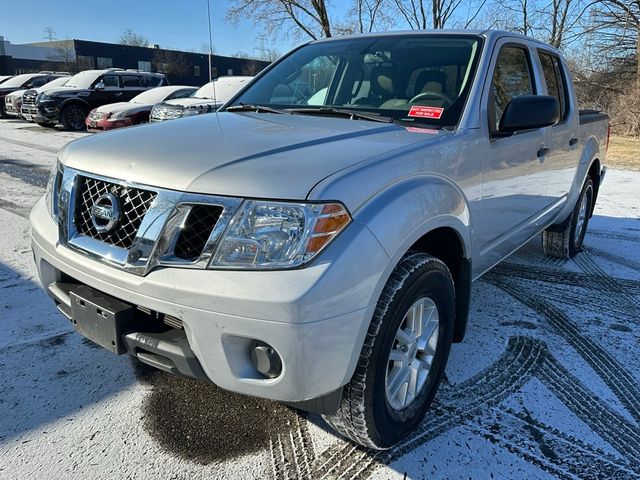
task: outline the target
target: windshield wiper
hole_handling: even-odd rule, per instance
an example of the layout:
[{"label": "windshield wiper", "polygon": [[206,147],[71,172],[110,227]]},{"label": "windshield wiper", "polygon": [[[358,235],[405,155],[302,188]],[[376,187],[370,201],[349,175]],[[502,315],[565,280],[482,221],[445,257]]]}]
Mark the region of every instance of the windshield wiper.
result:
[{"label": "windshield wiper", "polygon": [[321,107],[319,108],[306,108],[288,109],[288,111],[294,114],[322,115],[335,116],[341,116],[348,117],[353,120],[359,119],[379,122],[384,123],[392,123],[394,118],[382,116],[372,113],[363,113],[347,109],[340,109],[332,107]]},{"label": "windshield wiper", "polygon": [[241,104],[231,106],[225,109],[225,111],[232,112],[253,112],[257,113],[264,112],[269,113],[286,114],[290,114],[289,111],[266,106],[251,104],[247,104],[239,103]]}]

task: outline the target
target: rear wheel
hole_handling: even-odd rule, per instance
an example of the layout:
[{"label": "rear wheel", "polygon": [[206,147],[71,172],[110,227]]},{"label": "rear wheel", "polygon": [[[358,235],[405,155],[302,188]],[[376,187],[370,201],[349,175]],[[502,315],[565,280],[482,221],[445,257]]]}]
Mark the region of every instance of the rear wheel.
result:
[{"label": "rear wheel", "polygon": [[546,254],[554,257],[567,259],[573,257],[581,251],[589,220],[593,208],[594,196],[593,180],[588,176],[584,184],[569,221],[562,231],[557,231],[547,230],[543,231],[543,249]]},{"label": "rear wheel", "polygon": [[381,449],[389,448],[413,431],[422,420],[435,395],[446,364],[452,340],[454,319],[454,286],[451,274],[443,262],[427,254],[410,253],[403,258],[394,271],[384,289],[369,328],[354,375],[349,383],[344,387],[341,402],[337,413],[323,417],[332,427],[349,439],[370,448]]},{"label": "rear wheel", "polygon": [[84,130],[86,127],[85,121],[87,114],[81,106],[77,105],[69,105],[62,110],[61,115],[61,122],[66,129],[76,131]]}]

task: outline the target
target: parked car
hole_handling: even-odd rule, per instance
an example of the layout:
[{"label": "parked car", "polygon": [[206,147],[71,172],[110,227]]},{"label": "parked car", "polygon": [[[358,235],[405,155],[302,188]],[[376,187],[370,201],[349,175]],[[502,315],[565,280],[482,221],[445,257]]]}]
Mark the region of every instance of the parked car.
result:
[{"label": "parked car", "polygon": [[138,95],[128,102],[121,102],[109,104],[93,109],[87,117],[85,122],[88,130],[95,131],[99,131],[128,126],[148,122],[152,107],[159,102],[190,97],[194,92],[198,90],[196,87],[184,86],[165,86],[153,88]]},{"label": "parked car", "polygon": [[22,101],[22,95],[28,90],[25,89],[21,90],[17,90],[13,92],[7,94],[4,99],[5,106],[4,110],[6,115],[12,117],[19,117],[21,109]]},{"label": "parked car", "polygon": [[246,76],[224,76],[206,84],[196,91],[193,95],[188,98],[169,100],[165,101],[154,106],[151,112],[150,119],[151,122],[156,122],[175,119],[205,113],[213,112],[232,97],[254,77]]},{"label": "parked car", "polygon": [[[545,253],[565,259],[579,254],[603,177],[608,141],[608,116],[591,112],[580,114],[568,67],[555,47],[510,32],[462,30],[458,32],[425,31],[337,37],[310,42],[276,61],[214,115],[207,115],[73,141],[61,151],[45,196],[31,212],[33,254],[44,288],[80,334],[116,353],[128,353],[159,369],[207,380],[229,391],[281,401],[320,414],[342,435],[369,448],[388,448],[417,428],[432,402],[446,366],[451,343],[464,339],[473,281],[541,232]],[[308,99],[326,87],[322,105],[309,105],[296,86],[305,83]]]},{"label": "parked car", "polygon": [[52,80],[62,75],[56,72],[40,72],[38,73],[32,73],[17,75],[10,78],[0,84],[0,118],[6,118],[5,107],[5,96],[10,93],[21,90],[39,87]]},{"label": "parked car", "polygon": [[58,89],[65,86],[68,80],[73,77],[66,75],[55,79],[38,88],[26,90],[22,96],[21,106],[20,110],[22,118],[28,121],[33,121],[33,119],[37,113],[36,104],[36,100],[37,96],[50,90]]},{"label": "parked car", "polygon": [[13,77],[14,76],[8,75],[0,75],[0,84],[1,84],[9,79]]},{"label": "parked car", "polygon": [[68,80],[63,88],[48,91],[37,98],[35,122],[43,126],[53,126],[60,123],[68,130],[85,130],[85,119],[91,110],[100,106],[119,101],[128,101],[140,93],[149,89],[169,84],[163,74],[121,69],[106,69],[104,70],[89,70],[78,73]]}]

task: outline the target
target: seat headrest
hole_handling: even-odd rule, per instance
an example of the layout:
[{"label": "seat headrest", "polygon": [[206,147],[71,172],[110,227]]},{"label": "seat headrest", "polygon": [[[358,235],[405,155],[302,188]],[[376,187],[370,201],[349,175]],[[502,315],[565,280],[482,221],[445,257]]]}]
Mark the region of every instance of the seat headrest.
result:
[{"label": "seat headrest", "polygon": [[391,67],[377,67],[372,70],[371,79],[371,90],[376,94],[386,97],[391,97],[395,96],[394,73],[394,69]]},{"label": "seat headrest", "polygon": [[423,93],[428,91],[433,92],[443,92],[446,81],[446,77],[444,73],[439,71],[423,71],[417,77],[415,85],[415,94]]}]

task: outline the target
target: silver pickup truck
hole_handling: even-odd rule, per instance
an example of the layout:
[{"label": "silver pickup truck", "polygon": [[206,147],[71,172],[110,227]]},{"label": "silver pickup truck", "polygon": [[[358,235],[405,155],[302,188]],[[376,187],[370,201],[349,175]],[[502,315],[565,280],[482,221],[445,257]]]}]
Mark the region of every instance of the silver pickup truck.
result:
[{"label": "silver pickup truck", "polygon": [[424,31],[353,36],[316,41],[300,46],[262,72],[215,114],[125,129],[74,141],[61,150],[45,196],[31,212],[33,250],[43,287],[80,333],[115,353],[129,353],[145,363],[170,372],[205,380],[232,391],[279,401],[321,415],[338,431],[350,439],[372,448],[389,448],[420,423],[435,395],[453,342],[464,339],[472,282],[540,232],[546,254],[567,258],[579,253],[603,176],[609,120],[598,112],[579,112],[568,68],[557,50],[527,37],[496,31]]}]

